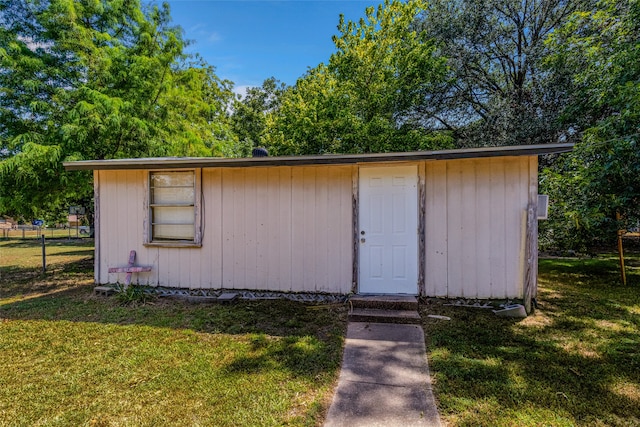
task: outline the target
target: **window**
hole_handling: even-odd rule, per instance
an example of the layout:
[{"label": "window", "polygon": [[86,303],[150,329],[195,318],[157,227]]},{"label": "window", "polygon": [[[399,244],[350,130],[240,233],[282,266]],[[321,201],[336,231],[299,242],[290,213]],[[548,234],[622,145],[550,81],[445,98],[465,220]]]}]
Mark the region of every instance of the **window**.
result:
[{"label": "window", "polygon": [[166,242],[171,243],[185,243],[190,244],[199,243],[197,221],[199,217],[197,213],[198,187],[197,176],[194,170],[184,171],[150,172],[149,177],[149,229],[150,239],[146,239],[148,243]]}]

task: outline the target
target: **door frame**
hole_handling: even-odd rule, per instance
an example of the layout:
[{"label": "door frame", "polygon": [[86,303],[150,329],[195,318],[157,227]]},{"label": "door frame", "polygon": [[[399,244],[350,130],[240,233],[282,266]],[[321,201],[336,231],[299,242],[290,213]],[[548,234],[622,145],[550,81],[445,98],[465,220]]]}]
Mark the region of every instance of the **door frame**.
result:
[{"label": "door frame", "polygon": [[426,261],[425,256],[426,251],[425,240],[426,184],[425,185],[426,167],[426,162],[404,162],[376,163],[360,163],[356,164],[352,171],[352,214],[353,230],[352,241],[353,253],[352,284],[351,293],[356,294],[360,293],[360,246],[359,242],[360,236],[360,223],[359,219],[360,209],[360,168],[372,168],[417,165],[417,189],[416,193],[417,201],[417,212],[416,210],[418,228],[417,245],[418,258],[417,263],[417,281],[416,296],[425,296],[425,265]]}]

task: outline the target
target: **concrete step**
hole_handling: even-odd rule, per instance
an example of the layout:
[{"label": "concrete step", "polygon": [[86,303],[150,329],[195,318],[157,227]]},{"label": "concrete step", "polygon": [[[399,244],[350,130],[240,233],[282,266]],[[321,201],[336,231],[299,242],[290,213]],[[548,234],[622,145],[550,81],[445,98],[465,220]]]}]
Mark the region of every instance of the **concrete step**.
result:
[{"label": "concrete step", "polygon": [[393,295],[356,295],[349,299],[350,303],[353,308],[389,309],[396,310],[418,310],[418,301],[415,296]]},{"label": "concrete step", "polygon": [[364,308],[354,308],[349,314],[349,321],[356,322],[385,323],[418,324],[421,322],[421,318],[417,311],[418,310],[404,310],[386,309]]}]

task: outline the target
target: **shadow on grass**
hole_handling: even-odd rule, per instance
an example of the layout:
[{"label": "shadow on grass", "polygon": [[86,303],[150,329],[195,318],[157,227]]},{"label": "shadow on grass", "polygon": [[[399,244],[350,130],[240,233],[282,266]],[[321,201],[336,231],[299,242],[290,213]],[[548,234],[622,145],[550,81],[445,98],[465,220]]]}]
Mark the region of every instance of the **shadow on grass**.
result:
[{"label": "shadow on grass", "polygon": [[[332,352],[325,342],[313,336],[288,336],[282,340],[272,341],[251,350],[249,354],[235,359],[224,368],[229,375],[245,375],[249,373],[256,373],[271,369],[276,365],[283,364],[291,371],[298,375],[302,375],[313,378],[325,371],[337,369],[340,359],[333,357],[327,358],[328,352]],[[341,347],[332,349],[341,351]]]},{"label": "shadow on grass", "polygon": [[578,277],[592,277],[596,276],[604,278],[611,278],[619,271],[617,265],[610,259],[569,259],[553,259],[540,260],[540,264],[548,273],[555,274],[566,274]]},{"label": "shadow on grass", "polygon": [[[587,278],[592,279],[596,277],[606,280],[605,282],[613,285],[620,284],[620,278],[619,259],[617,255],[609,255],[604,257],[594,258],[567,258],[545,259],[540,260],[540,268],[547,273],[555,275],[560,274],[566,275],[574,280],[580,278]],[[640,256],[634,255],[625,259],[625,265],[629,281],[627,285],[640,285],[640,276],[636,270],[640,265]]]},{"label": "shadow on grass", "polygon": [[[80,260],[63,262],[48,263],[46,272],[43,272],[41,268],[11,266],[0,268],[0,299],[13,297],[21,295],[38,294],[45,294],[75,286],[81,282],[91,280],[93,272],[93,257],[91,256]],[[55,259],[55,254],[47,259],[50,260]],[[80,256],[84,255],[85,251],[81,251]],[[92,255],[92,251],[88,251],[88,255]]]},{"label": "shadow on grass", "polygon": [[[0,286],[0,319],[21,320],[46,320],[146,326],[162,328],[183,329],[213,334],[250,335],[252,347],[245,355],[230,362],[225,369],[231,375],[267,369],[276,365],[284,367],[295,375],[312,378],[324,372],[333,372],[339,367],[346,324],[346,307],[342,305],[312,305],[282,300],[254,301],[240,301],[231,305],[209,304],[196,304],[177,299],[157,298],[146,304],[123,305],[116,297],[102,297],[93,295],[93,259],[84,260],[62,264],[55,273],[43,275],[30,269],[11,269],[7,277],[18,277],[9,284]],[[3,298],[10,301],[3,304]]]},{"label": "shadow on grass", "polygon": [[[52,238],[46,237],[45,242],[45,246],[59,247],[77,246],[81,247],[86,246],[94,247],[94,238],[70,239],[64,238]],[[40,239],[33,238],[31,239],[20,239],[18,240],[14,239],[8,240],[0,239],[1,247],[10,249],[41,247],[42,244]]]},{"label": "shadow on grass", "polygon": [[86,250],[76,251],[72,251],[58,252],[50,254],[47,255],[47,258],[51,258],[61,256],[86,256],[93,257],[94,253],[94,249],[88,249]]},{"label": "shadow on grass", "polygon": [[[17,389],[21,380],[39,390],[51,387],[48,374],[63,365],[70,371],[89,372],[101,378],[100,384],[84,386],[88,393],[98,393],[105,383],[119,384],[122,376],[132,375],[129,367],[141,361],[161,367],[140,367],[140,372],[152,371],[169,380],[154,387],[153,393],[171,394],[185,383],[194,385],[193,393],[185,391],[177,400],[208,402],[200,390],[220,385],[222,395],[236,396],[227,404],[228,419],[243,420],[264,394],[264,412],[260,421],[273,418],[296,425],[313,425],[329,404],[324,399],[329,393],[339,367],[346,324],[346,308],[342,305],[312,305],[286,301],[239,301],[231,305],[194,304],[181,300],[156,298],[145,304],[134,303],[126,306],[116,297],[101,297],[93,294],[93,260],[90,242],[47,242],[49,269],[44,275],[37,266],[38,242],[0,242],[5,264],[16,264],[0,269],[0,348],[13,350],[11,358],[45,371],[44,375],[20,374],[19,380],[6,372],[0,372],[0,382]],[[30,409],[32,397],[24,393],[9,411],[8,419],[24,413],[25,425],[34,424],[29,417],[38,420],[38,408]],[[243,405],[244,387],[256,378],[265,383],[247,386],[247,396],[252,396],[247,408],[233,408],[238,404]],[[70,387],[75,378],[66,377],[56,389]],[[59,399],[53,398],[44,405],[55,408]],[[169,379],[173,374],[180,377],[175,384]],[[262,425],[256,418],[246,425]],[[80,401],[71,399],[72,405],[84,406]],[[216,425],[243,425],[227,421]],[[197,378],[215,378],[202,383]],[[69,422],[68,425],[80,425],[85,422]],[[126,366],[125,372],[119,372],[117,367]],[[46,414],[58,411],[46,408]],[[0,410],[0,425],[4,413]],[[86,367],[86,360],[94,361]]]},{"label": "shadow on grass", "polygon": [[435,302],[422,310],[452,317],[450,323],[428,318],[424,322],[432,372],[436,382],[436,393],[446,419],[454,425],[640,425],[640,288],[616,284],[617,271],[605,260],[555,260],[541,262],[539,309],[536,315],[521,321],[497,318],[489,311],[450,307]]}]

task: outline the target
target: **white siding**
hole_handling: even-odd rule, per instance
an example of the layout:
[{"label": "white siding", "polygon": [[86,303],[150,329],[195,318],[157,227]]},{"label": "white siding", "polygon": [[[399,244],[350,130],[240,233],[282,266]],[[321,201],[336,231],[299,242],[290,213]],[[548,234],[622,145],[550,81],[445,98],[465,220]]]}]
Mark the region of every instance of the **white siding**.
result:
[{"label": "white siding", "polygon": [[521,298],[523,282],[522,271],[522,214],[527,209],[529,178],[538,176],[534,161],[530,162],[528,156],[426,162],[425,255],[425,287],[427,296],[478,298]]},{"label": "white siding", "polygon": [[136,264],[153,266],[152,272],[139,274],[133,279],[144,284],[188,288],[218,288],[349,293],[352,281],[352,166],[326,166],[320,167],[219,168],[202,170],[202,195],[203,229],[202,248],[169,248],[143,245],[147,171],[98,171],[100,222],[99,256],[97,278],[100,283],[113,283],[124,280],[124,274],[108,274],[109,267],[126,265],[129,251],[133,249],[137,252]]},{"label": "white siding", "polygon": [[[359,166],[295,166],[251,168],[215,168],[202,170],[202,246],[198,248],[170,248],[144,245],[148,171],[96,171],[100,238],[96,240],[96,281],[100,283],[124,282],[124,274],[109,274],[107,268],[126,265],[129,250],[137,251],[137,264],[153,266],[151,272],[134,275],[134,280],[144,284],[186,288],[239,289],[348,293],[352,290],[353,246],[352,177]],[[530,182],[537,181],[536,157],[521,156],[478,159],[427,161],[423,163],[425,206],[424,229],[424,287],[426,296],[480,298],[521,298],[523,294],[523,213],[527,207]]]},{"label": "white siding", "polygon": [[426,187],[425,222],[425,295],[443,297],[448,295],[448,239],[447,228],[448,224],[447,217],[447,188],[446,177],[447,163],[442,161],[427,163],[425,183]]},{"label": "white siding", "polygon": [[[109,282],[113,283],[118,281],[123,282],[125,274],[108,273],[108,267],[126,266],[130,249],[136,250],[137,256],[136,263],[146,265],[150,263],[149,257],[145,256],[142,235],[144,215],[143,199],[138,199],[144,192],[144,179],[145,173],[140,171],[97,171],[99,186],[97,190],[99,194],[99,219],[98,232],[100,236],[96,243],[99,245],[96,252],[100,259],[96,262],[98,270],[97,275],[101,283]],[[141,281],[145,281],[150,276],[156,273],[146,273],[140,275]]]}]

